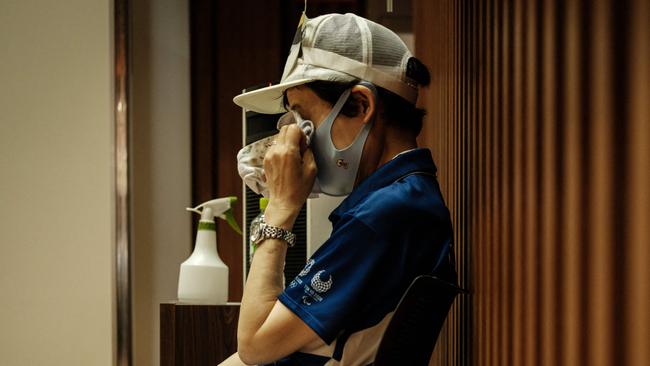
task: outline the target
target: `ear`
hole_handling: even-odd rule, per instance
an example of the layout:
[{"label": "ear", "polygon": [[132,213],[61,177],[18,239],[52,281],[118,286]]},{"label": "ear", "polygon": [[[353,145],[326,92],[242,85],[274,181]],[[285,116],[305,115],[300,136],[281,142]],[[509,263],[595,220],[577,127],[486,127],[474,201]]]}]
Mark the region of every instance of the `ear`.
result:
[{"label": "ear", "polygon": [[363,123],[365,124],[372,120],[376,110],[376,97],[375,92],[368,87],[361,84],[353,86],[351,90],[351,95],[356,101],[359,108],[359,112],[358,117],[361,118]]}]

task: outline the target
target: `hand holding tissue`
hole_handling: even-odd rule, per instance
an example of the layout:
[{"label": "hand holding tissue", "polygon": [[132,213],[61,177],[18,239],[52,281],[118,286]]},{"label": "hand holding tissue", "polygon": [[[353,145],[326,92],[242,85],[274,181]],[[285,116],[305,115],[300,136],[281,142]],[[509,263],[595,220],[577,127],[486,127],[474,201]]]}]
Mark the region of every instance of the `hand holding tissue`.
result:
[{"label": "hand holding tissue", "polygon": [[[239,174],[246,185],[257,194],[261,194],[265,197],[269,197],[269,193],[264,168],[264,158],[268,150],[279,137],[280,133],[259,140],[247,145],[238,152],[237,157]],[[312,122],[308,120],[304,120],[296,113],[291,111],[284,114],[279,120],[277,124],[278,131],[284,126],[295,124],[301,129],[305,137],[305,146],[301,146],[301,155],[311,143],[311,138],[314,132],[314,126]],[[320,191],[315,183],[312,191],[312,195],[316,194]]]}]

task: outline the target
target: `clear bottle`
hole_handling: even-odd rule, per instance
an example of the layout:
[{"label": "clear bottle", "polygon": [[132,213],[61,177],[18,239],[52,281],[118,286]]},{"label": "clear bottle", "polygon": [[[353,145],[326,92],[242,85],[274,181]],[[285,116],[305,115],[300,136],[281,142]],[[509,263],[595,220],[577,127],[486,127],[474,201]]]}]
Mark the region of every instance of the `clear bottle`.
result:
[{"label": "clear bottle", "polygon": [[[251,222],[251,227],[253,227],[260,222],[266,208],[268,204],[268,198],[264,197],[261,197],[259,201],[259,208],[260,212]],[[251,265],[256,247],[255,243],[253,243],[253,241],[249,239],[249,266]]]}]

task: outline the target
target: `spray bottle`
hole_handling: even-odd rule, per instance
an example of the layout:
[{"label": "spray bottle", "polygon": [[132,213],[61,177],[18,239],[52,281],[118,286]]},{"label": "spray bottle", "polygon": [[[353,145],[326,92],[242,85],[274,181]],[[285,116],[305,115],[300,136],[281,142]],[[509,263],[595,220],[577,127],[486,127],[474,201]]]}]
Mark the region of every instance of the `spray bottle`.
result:
[{"label": "spray bottle", "polygon": [[188,259],[181,264],[179,277],[178,292],[178,300],[183,303],[206,304],[226,304],[228,297],[228,268],[218,255],[217,248],[216,225],[214,219],[216,217],[226,220],[231,227],[241,235],[241,230],[233,217],[232,206],[238,197],[225,197],[206,202],[194,208],[187,208],[187,210],[201,215],[198,227],[194,251]]}]

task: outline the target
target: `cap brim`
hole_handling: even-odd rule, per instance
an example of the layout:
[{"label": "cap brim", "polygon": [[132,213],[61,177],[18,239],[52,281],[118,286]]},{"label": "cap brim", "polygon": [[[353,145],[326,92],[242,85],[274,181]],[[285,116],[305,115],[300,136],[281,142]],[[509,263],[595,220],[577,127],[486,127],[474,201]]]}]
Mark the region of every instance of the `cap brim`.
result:
[{"label": "cap brim", "polygon": [[234,103],[247,110],[265,114],[274,114],[286,112],[286,110],[283,104],[283,93],[289,88],[305,84],[315,80],[312,78],[307,78],[273,85],[241,94],[233,98]]}]

